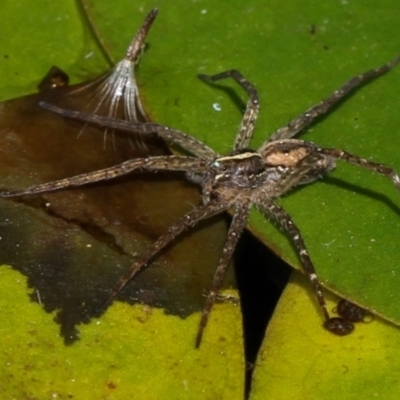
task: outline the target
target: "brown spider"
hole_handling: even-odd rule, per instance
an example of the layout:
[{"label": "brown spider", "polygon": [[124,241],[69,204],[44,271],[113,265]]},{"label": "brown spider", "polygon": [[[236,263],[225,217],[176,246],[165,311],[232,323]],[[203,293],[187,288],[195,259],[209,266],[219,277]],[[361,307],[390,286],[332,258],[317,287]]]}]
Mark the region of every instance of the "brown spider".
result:
[{"label": "brown spider", "polygon": [[10,191],[1,193],[2,197],[10,197],[47,192],[114,178],[138,170],[156,171],[160,170],[184,171],[189,180],[201,186],[203,203],[194,208],[174,224],[143,253],[137,259],[112,290],[107,303],[113,299],[135,276],[149,264],[158,253],[184,231],[202,220],[231,209],[233,216],[224,248],[207,296],[196,339],[196,348],[200,345],[201,339],[223,278],[241,233],[246,225],[250,209],[254,205],[277,224],[291,239],[310,282],[325,320],[325,326],[329,329],[331,321],[321,289],[320,283],[300,232],[291,218],[273,199],[285,194],[296,185],[311,183],[335,167],[336,160],[341,160],[362,167],[391,179],[400,191],[400,178],[393,169],[334,148],[322,148],[313,143],[292,138],[351,91],[367,81],[383,74],[400,62],[400,56],[390,63],[352,78],[325,100],[317,104],[272,134],[257,151],[248,148],[253,132],[259,109],[258,93],[254,86],[235,69],[209,77],[202,75],[203,79],[214,81],[230,77],[235,80],[249,95],[247,106],[234,142],[233,151],[225,155],[220,155],[195,138],[177,130],[153,123],[136,123],[61,109],[50,104],[42,103],[42,107],[67,117],[77,119],[109,128],[144,134],[157,134],[172,145],[181,147],[192,156],[167,155],[133,159],[112,167],[32,187],[25,190]]}]

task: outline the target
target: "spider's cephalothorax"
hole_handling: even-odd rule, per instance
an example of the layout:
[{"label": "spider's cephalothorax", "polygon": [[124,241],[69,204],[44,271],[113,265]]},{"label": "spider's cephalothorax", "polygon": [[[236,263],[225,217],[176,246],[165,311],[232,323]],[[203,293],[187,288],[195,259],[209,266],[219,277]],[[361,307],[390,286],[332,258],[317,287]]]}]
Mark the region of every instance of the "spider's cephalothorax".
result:
[{"label": "spider's cephalothorax", "polygon": [[254,205],[289,236],[312,286],[325,321],[325,327],[336,334],[349,334],[353,327],[351,322],[341,317],[331,318],[327,310],[320,283],[300,232],[291,218],[274,200],[297,185],[310,183],[334,168],[337,159],[362,167],[391,179],[400,191],[400,178],[394,170],[381,164],[366,160],[339,149],[322,148],[312,143],[292,138],[359,85],[388,71],[400,62],[399,56],[390,63],[352,78],[325,100],[317,104],[272,134],[257,151],[248,149],[259,110],[258,92],[237,70],[231,70],[209,77],[201,77],[214,81],[229,77],[234,79],[250,96],[234,142],[233,151],[226,155],[220,155],[195,138],[177,130],[153,123],[135,123],[66,110],[47,104],[41,106],[65,116],[119,130],[144,134],[157,134],[168,142],[184,149],[192,156],[154,156],[130,160],[116,166],[36,186],[26,190],[2,192],[3,198],[45,192],[114,178],[139,169],[150,171],[164,170],[185,172],[187,177],[202,187],[203,203],[190,211],[174,224],[143,253],[138,257],[110,294],[109,301],[142,270],[146,267],[159,252],[185,230],[202,220],[227,210],[232,210],[232,221],[221,257],[207,296],[196,340],[196,346],[200,345],[203,332],[226,270],[240,235],[246,224],[250,208]]},{"label": "spider's cephalothorax", "polygon": [[250,150],[244,150],[222,157],[218,157],[210,163],[208,175],[215,181],[215,184],[223,187],[242,188],[256,188],[263,184],[268,178],[266,169],[261,155],[254,151]]},{"label": "spider's cephalothorax", "polygon": [[279,196],[287,191],[282,182],[290,181],[290,177],[294,175],[298,177],[300,170],[303,169],[301,179],[298,180],[297,184],[303,184],[310,183],[321,177],[325,173],[329,172],[336,167],[335,159],[331,156],[319,153],[319,148],[312,143],[294,139],[284,139],[284,140],[269,142],[261,152],[267,166],[278,171],[284,171],[285,176],[279,176],[279,191],[273,196]]}]

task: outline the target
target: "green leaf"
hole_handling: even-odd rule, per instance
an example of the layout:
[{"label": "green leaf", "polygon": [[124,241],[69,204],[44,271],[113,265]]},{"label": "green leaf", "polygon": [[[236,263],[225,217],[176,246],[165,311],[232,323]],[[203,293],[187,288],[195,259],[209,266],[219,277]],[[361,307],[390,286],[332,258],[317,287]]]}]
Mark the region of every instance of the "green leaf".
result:
[{"label": "green leaf", "polygon": [[56,65],[69,73],[72,83],[88,79],[88,71],[93,77],[106,70],[108,65],[98,47],[97,43],[92,39],[90,30],[82,21],[82,15],[76,5],[66,1],[53,2],[42,0],[36,2],[34,8],[29,1],[22,1],[17,4],[11,0],[4,0],[0,6],[3,14],[7,16],[2,23],[2,35],[0,35],[1,59],[2,72],[0,78],[1,91],[0,100],[5,100],[36,92],[38,83],[52,65]]}]

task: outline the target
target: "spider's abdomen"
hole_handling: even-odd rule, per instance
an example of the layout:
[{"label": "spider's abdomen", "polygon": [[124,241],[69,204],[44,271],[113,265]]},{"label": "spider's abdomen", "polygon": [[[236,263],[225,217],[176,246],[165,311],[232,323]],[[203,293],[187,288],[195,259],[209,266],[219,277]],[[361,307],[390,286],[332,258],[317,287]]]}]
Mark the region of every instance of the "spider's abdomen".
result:
[{"label": "spider's abdomen", "polygon": [[[262,151],[262,155],[264,159],[266,168],[272,171],[276,171],[276,181],[280,180],[281,186],[284,190],[278,195],[282,194],[293,186],[310,183],[316,180],[336,167],[335,160],[330,156],[321,153],[320,149],[313,143],[295,139],[287,139],[279,141],[271,141]],[[286,184],[290,181],[291,185]]]}]

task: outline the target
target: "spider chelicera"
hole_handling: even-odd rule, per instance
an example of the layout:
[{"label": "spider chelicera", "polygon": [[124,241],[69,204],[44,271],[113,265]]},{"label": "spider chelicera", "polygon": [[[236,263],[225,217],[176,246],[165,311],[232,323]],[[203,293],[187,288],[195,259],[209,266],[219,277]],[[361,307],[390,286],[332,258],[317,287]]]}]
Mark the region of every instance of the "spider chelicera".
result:
[{"label": "spider chelicera", "polygon": [[[298,185],[311,183],[334,168],[337,159],[362,167],[391,179],[395,186],[400,190],[400,178],[392,168],[358,157],[340,149],[332,148],[322,148],[313,143],[292,138],[351,91],[367,81],[384,74],[400,62],[400,56],[396,59],[380,67],[352,78],[325,100],[312,107],[275,132],[256,151],[248,148],[253,132],[259,109],[258,93],[254,86],[237,70],[231,70],[211,76],[201,75],[202,79],[214,82],[226,78],[232,78],[247,92],[249,99],[233,145],[233,151],[224,155],[219,154],[197,139],[180,131],[154,123],[136,123],[61,109],[50,104],[42,103],[43,107],[66,117],[73,118],[113,129],[150,135],[156,134],[172,145],[182,148],[192,156],[168,155],[133,159],[112,167],[20,190],[2,192],[3,198],[47,192],[115,178],[137,170],[156,171],[161,170],[185,172],[188,179],[202,187],[202,203],[183,216],[139,256],[111,292],[107,303],[111,300],[170,243],[180,234],[200,221],[230,209],[233,216],[222,254],[207,295],[196,339],[196,348],[200,345],[201,339],[223,278],[241,233],[246,225],[250,209],[254,205],[290,237],[313,289],[325,321],[325,326],[330,330],[331,320],[316,272],[299,229],[288,214],[274,200]],[[335,317],[336,325],[346,321]],[[346,334],[353,329],[345,328]]]}]

